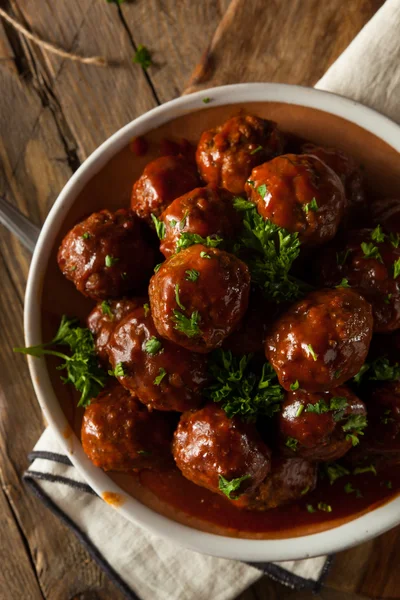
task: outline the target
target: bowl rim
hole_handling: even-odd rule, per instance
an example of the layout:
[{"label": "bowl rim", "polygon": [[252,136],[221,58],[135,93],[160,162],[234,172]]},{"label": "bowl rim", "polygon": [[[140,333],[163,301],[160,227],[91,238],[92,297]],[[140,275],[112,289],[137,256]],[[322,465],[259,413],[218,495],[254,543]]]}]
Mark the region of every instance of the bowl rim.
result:
[{"label": "bowl rim", "polygon": [[[400,126],[374,110],[348,98],[317,89],[287,84],[269,83],[241,83],[207,89],[174,99],[143,114],[120,129],[99,146],[82,164],[65,185],[47,216],[36,245],[30,267],[25,297],[24,318],[25,340],[27,346],[41,344],[41,305],[43,277],[58,230],[69,209],[84,186],[105,164],[133,138],[187,113],[211,107],[249,102],[277,102],[313,108],[335,115],[353,123],[373,134],[400,152]],[[368,540],[390,529],[400,523],[400,496],[346,523],[318,533],[279,539],[256,539],[234,538],[205,532],[177,522],[154,511],[127,494],[100,469],[94,466],[84,453],[76,434],[64,435],[69,425],[54,392],[44,360],[28,356],[29,369],[34,389],[43,413],[61,447],[81,475],[100,497],[105,491],[120,494],[125,502],[112,507],[130,521],[146,529],[152,534],[166,538],[187,548],[205,554],[231,559],[256,562],[294,560],[336,552]],[[207,96],[211,99],[210,103],[202,103]]]}]

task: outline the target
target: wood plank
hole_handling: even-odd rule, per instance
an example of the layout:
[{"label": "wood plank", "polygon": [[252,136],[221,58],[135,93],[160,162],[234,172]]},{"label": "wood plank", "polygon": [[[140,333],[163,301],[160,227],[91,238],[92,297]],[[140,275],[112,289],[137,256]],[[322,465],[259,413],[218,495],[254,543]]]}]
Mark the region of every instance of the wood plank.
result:
[{"label": "wood plank", "polygon": [[9,0],[18,19],[22,21],[39,36],[72,52],[86,56],[101,55],[107,58],[112,65],[107,68],[85,65],[64,59],[42,50],[30,42],[26,44],[33,59],[33,68],[38,74],[37,79],[41,92],[48,101],[56,104],[58,121],[67,128],[75,142],[78,156],[81,161],[113,133],[125,124],[156,105],[153,93],[141,68],[131,62],[134,51],[130,38],[122,22],[117,7],[104,1],[78,0],[59,0],[55,3],[48,1],[40,3],[40,11],[36,0]]},{"label": "wood plank", "polygon": [[229,0],[220,0],[195,2],[191,0],[180,0],[178,4],[175,0],[137,0],[131,3],[124,3],[121,8],[122,12],[136,45],[143,44],[151,50],[154,65],[147,71],[161,103],[180,95],[195,66],[213,35],[219,22],[229,5]]},{"label": "wood plank", "polygon": [[382,4],[384,0],[353,0],[344,3],[340,0],[331,0],[325,3],[318,0],[292,0],[288,1],[272,0],[233,0],[216,31],[208,50],[194,72],[186,89],[186,93],[213,86],[239,82],[262,81],[280,82],[312,86],[343,51],[364,25]]}]

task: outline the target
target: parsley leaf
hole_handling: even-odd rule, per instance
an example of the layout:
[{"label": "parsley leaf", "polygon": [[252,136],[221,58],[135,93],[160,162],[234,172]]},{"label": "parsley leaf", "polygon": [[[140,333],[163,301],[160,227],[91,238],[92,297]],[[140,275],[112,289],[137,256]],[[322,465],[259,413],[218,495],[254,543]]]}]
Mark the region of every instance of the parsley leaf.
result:
[{"label": "parsley leaf", "polygon": [[113,314],[111,310],[110,303],[109,301],[105,300],[101,303],[101,308],[102,314],[107,315],[112,321],[113,317]]},{"label": "parsley leaf", "polygon": [[185,276],[186,281],[195,282],[198,280],[200,274],[199,271],[198,271],[194,269],[190,269],[185,271],[186,277]]},{"label": "parsley leaf", "polygon": [[153,64],[150,51],[143,45],[139,44],[137,48],[136,52],[133,58],[132,57],[132,62],[138,64],[145,70],[146,70]]},{"label": "parsley leaf", "polygon": [[145,319],[147,317],[150,311],[150,307],[148,303],[145,303],[143,306]]},{"label": "parsley leaf", "polygon": [[347,441],[351,441],[353,446],[358,445],[359,441],[359,436],[364,435],[363,429],[367,426],[367,419],[365,415],[350,415],[342,426],[343,431],[347,433],[346,438]]},{"label": "parsley leaf", "polygon": [[86,240],[91,238],[91,236],[89,232],[85,232],[84,234],[83,232],[82,238]]},{"label": "parsley leaf", "polygon": [[285,445],[292,450],[295,451],[297,450],[298,440],[294,438],[289,436],[286,440]]},{"label": "parsley leaf", "polygon": [[316,510],[311,504],[307,504],[306,507],[308,512],[311,513],[315,513],[316,511]]},{"label": "parsley leaf", "polygon": [[279,409],[284,396],[283,390],[277,381],[277,375],[269,363],[264,363],[260,373],[252,370],[251,365],[252,355],[234,356],[231,351],[219,349],[210,353],[209,370],[214,382],[204,391],[205,396],[216,403],[220,403],[229,418],[237,416],[248,422],[255,421],[258,416],[272,417]]},{"label": "parsley leaf", "polygon": [[362,467],[358,467],[353,470],[353,473],[354,475],[367,473],[370,472],[374,474],[375,475],[377,475],[377,473],[376,469],[374,465],[368,465],[370,466]]},{"label": "parsley leaf", "polygon": [[157,235],[160,240],[162,240],[165,238],[166,228],[164,222],[160,221],[152,212],[151,217],[154,224]]},{"label": "parsley leaf", "polygon": [[162,348],[162,343],[159,339],[154,336],[152,336],[145,342],[144,346],[146,353],[147,353],[153,356],[157,354]]},{"label": "parsley leaf", "polygon": [[295,391],[299,389],[299,382],[297,379],[294,383],[290,384],[290,389],[291,391]]},{"label": "parsley leaf", "polygon": [[202,101],[205,105],[206,104],[210,103],[211,99],[208,97],[206,97],[202,99]]},{"label": "parsley leaf", "polygon": [[400,274],[400,258],[399,258],[394,262],[393,267],[393,278],[396,279]]},{"label": "parsley leaf", "polygon": [[385,357],[380,357],[370,362],[364,363],[359,372],[354,378],[354,382],[358,384],[365,380],[378,381],[396,381],[400,380],[400,367],[398,363],[390,364],[389,360]]},{"label": "parsley leaf", "polygon": [[[78,406],[88,406],[92,398],[96,397],[104,386],[107,378],[106,372],[99,367],[95,349],[93,336],[89,329],[80,327],[78,319],[69,319],[63,315],[58,331],[52,341],[48,343],[26,348],[14,348],[14,352],[40,357],[47,355],[52,355],[60,358],[64,361],[57,369],[67,371],[67,377],[60,377],[64,383],[71,383],[81,394]],[[69,346],[72,353],[70,356],[47,348],[47,346],[59,346]]]},{"label": "parsley leaf", "polygon": [[185,306],[183,306],[180,300],[179,294],[180,288],[178,282],[175,286],[175,299],[178,306],[183,310],[185,310]]},{"label": "parsley leaf", "polygon": [[188,337],[191,338],[199,336],[202,332],[199,326],[200,316],[198,311],[194,311],[189,319],[186,315],[175,309],[173,312],[174,317],[173,315],[172,319],[175,323],[175,329],[183,333]]},{"label": "parsley leaf", "polygon": [[238,499],[241,494],[239,493],[233,496],[232,493],[238,491],[240,487],[242,482],[252,477],[248,474],[238,478],[235,478],[229,481],[221,475],[219,475],[219,488],[229,499],[234,500]]},{"label": "parsley leaf", "polygon": [[[292,264],[299,255],[300,245],[297,232],[292,234],[259,215],[254,204],[236,196],[234,200],[234,206],[237,211],[243,213],[243,228],[233,248],[235,255],[245,252],[246,260],[250,270],[253,283],[260,287],[269,298],[279,302],[298,299],[302,294],[301,284],[289,274]],[[252,252],[248,258],[249,250]]]},{"label": "parsley leaf", "polygon": [[296,415],[294,416],[299,417],[301,415],[305,408],[306,407],[302,404],[299,404],[299,406],[296,412]]},{"label": "parsley leaf", "polygon": [[223,242],[222,238],[216,235],[208,236],[205,238],[199,235],[194,233],[184,232],[180,236],[176,244],[176,253],[177,253],[195,244],[201,244],[207,247],[214,248],[219,246]]},{"label": "parsley leaf", "polygon": [[378,247],[371,243],[362,242],[361,244],[361,248],[364,254],[365,258],[373,258],[378,260],[383,263],[383,261],[379,251]]},{"label": "parsley leaf", "polygon": [[264,199],[266,195],[268,190],[266,184],[263,184],[259,186],[258,185],[257,190],[258,194],[262,196],[263,200]]},{"label": "parsley leaf", "polygon": [[400,234],[398,233],[391,232],[389,235],[389,239],[392,245],[396,248],[398,248],[400,244]]},{"label": "parsley leaf", "polygon": [[311,201],[310,203],[303,205],[303,209],[306,214],[311,210],[311,211],[315,212],[318,210],[318,206],[315,196]]},{"label": "parsley leaf", "polygon": [[317,506],[318,510],[325,512],[332,512],[332,507],[329,505],[325,503],[321,502],[319,502]]},{"label": "parsley leaf", "polygon": [[203,252],[200,252],[200,257],[206,259],[211,259],[211,255],[205,252],[205,251],[201,251]]},{"label": "parsley leaf", "polygon": [[154,268],[154,273],[157,273],[161,267],[163,263],[161,263],[157,264]]},{"label": "parsley leaf", "polygon": [[111,376],[113,376],[117,378],[119,377],[123,377],[125,376],[125,372],[123,367],[123,363],[119,362],[121,363],[117,363],[115,369],[113,370],[109,370],[108,373]]},{"label": "parsley leaf", "polygon": [[342,477],[350,474],[350,471],[341,465],[337,463],[325,463],[324,470],[328,477],[331,485],[338,479]]},{"label": "parsley leaf", "polygon": [[385,241],[385,239],[386,235],[384,234],[382,230],[381,225],[379,225],[372,231],[371,235],[371,239],[376,242],[380,243]]},{"label": "parsley leaf", "polygon": [[317,361],[318,356],[313,349],[312,345],[310,344],[308,345],[307,346],[308,354],[311,355],[314,361]]},{"label": "parsley leaf", "polygon": [[161,382],[163,379],[167,374],[166,370],[162,367],[159,368],[159,373],[154,380],[153,383],[158,386],[162,383]]},{"label": "parsley leaf", "polygon": [[119,260],[119,258],[116,258],[111,255],[106,255],[105,260],[105,264],[107,268],[114,266]]},{"label": "parsley leaf", "polygon": [[349,284],[348,279],[344,278],[340,281],[342,282],[335,287],[338,288],[350,288],[351,286]]}]

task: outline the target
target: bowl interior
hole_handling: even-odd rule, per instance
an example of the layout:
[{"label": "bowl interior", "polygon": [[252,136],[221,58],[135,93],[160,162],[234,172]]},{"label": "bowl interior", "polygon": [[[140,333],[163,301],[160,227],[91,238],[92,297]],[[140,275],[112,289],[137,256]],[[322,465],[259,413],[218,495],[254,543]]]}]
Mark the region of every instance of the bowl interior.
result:
[{"label": "bowl interior", "polygon": [[[340,117],[314,108],[280,102],[253,102],[203,108],[182,114],[161,126],[145,133],[150,149],[144,157],[137,157],[132,151],[129,144],[109,160],[82,189],[64,216],[57,233],[46,269],[41,275],[42,290],[41,303],[42,325],[42,339],[46,340],[52,337],[63,314],[75,315],[84,320],[93,306],[93,302],[82,297],[61,274],[57,267],[56,253],[63,236],[80,219],[91,212],[104,208],[128,207],[132,184],[140,175],[146,163],[158,155],[160,140],[185,138],[196,144],[203,130],[218,125],[230,116],[244,110],[276,121],[280,128],[319,144],[339,148],[351,154],[364,168],[370,194],[389,196],[394,195],[400,188],[400,154],[376,136],[355,124]],[[289,519],[287,527],[267,536],[247,531],[234,531],[228,526],[220,527],[198,518],[188,517],[183,510],[172,509],[166,502],[153,494],[134,477],[117,474],[106,475],[130,495],[149,507],[173,520],[207,532],[250,538],[268,537],[287,538],[313,534],[336,526],[367,511],[366,507],[349,517],[336,517],[320,522],[293,525]],[[70,386],[63,386],[53,363],[49,360],[49,374],[54,391],[71,428],[66,430],[64,437],[69,437],[72,429],[79,436],[82,415],[82,411],[76,408],[76,395]],[[298,557],[289,553],[285,557]],[[114,489],[111,480],[109,489]]]}]

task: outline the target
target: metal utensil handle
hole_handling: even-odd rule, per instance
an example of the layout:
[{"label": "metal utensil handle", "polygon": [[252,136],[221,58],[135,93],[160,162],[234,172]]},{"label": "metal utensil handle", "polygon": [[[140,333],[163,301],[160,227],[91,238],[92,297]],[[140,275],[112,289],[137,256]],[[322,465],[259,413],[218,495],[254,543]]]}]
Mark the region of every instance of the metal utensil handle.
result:
[{"label": "metal utensil handle", "polygon": [[21,212],[2,197],[0,195],[0,223],[4,225],[10,232],[14,234],[27,249],[31,252],[33,252],[40,232],[39,228],[29,221]]}]

